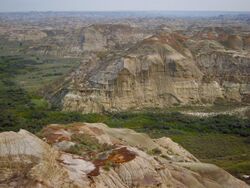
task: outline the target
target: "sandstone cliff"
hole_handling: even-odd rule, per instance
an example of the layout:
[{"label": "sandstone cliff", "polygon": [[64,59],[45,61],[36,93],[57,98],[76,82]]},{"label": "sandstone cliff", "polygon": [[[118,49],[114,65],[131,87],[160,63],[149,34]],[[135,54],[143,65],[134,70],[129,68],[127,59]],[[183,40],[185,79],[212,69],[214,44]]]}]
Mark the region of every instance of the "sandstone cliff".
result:
[{"label": "sandstone cliff", "polygon": [[43,130],[40,134],[44,141],[24,130],[17,133],[11,132],[0,133],[0,187],[6,188],[17,187],[34,188],[38,187],[41,188],[56,187],[61,188],[76,187],[83,188],[87,187],[112,188],[146,187],[207,188],[246,188],[250,186],[232,176],[223,170],[214,165],[201,163],[194,156],[177,144],[168,138],[164,138],[153,140],[144,134],[137,133],[131,130],[125,129],[112,129],[103,124],[98,124],[77,123],[68,125],[50,125]]},{"label": "sandstone cliff", "polygon": [[[238,38],[228,36],[221,39],[211,39],[195,37],[189,37],[176,33],[163,33],[154,35],[139,42],[128,49],[113,52],[102,58],[93,58],[83,64],[71,75],[67,79],[67,85],[62,85],[47,95],[52,102],[57,101],[65,111],[78,111],[84,113],[111,111],[122,111],[134,109],[153,108],[163,108],[175,105],[202,105],[213,104],[220,101],[226,102],[249,103],[250,85],[250,52],[246,50],[237,50],[227,47],[224,42],[230,40],[238,40]],[[62,91],[68,90],[61,95]],[[58,102],[58,96],[61,96]]]},{"label": "sandstone cliff", "polygon": [[30,23],[9,26],[6,22],[0,26],[0,38],[3,45],[0,49],[9,54],[18,54],[42,57],[41,60],[53,57],[59,61],[63,58],[76,58],[82,60],[82,65],[70,75],[65,76],[65,80],[61,79],[54,84],[48,83],[49,87],[44,89],[44,96],[54,104],[66,111],[76,111],[84,113],[97,112],[135,110],[149,108],[164,108],[176,105],[210,105],[216,103],[234,103],[249,104],[250,100],[250,61],[250,34],[248,25],[243,22],[229,24],[223,21],[219,25],[216,21],[169,20],[155,19],[151,20],[139,19],[126,19],[100,23],[95,21],[85,22],[63,19],[59,22],[48,20],[49,25],[40,22],[34,26]]}]

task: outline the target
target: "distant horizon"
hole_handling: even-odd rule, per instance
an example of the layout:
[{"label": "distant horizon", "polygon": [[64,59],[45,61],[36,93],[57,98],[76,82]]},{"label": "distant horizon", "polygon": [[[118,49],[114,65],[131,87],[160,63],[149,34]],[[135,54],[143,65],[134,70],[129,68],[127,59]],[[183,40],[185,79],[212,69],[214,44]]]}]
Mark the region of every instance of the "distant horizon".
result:
[{"label": "distant horizon", "polygon": [[87,12],[85,13],[92,12],[108,12],[106,13],[113,12],[199,12],[224,13],[238,13],[242,12],[245,13],[249,13],[250,15],[250,9],[249,11],[241,10],[205,10],[26,10],[24,11],[0,11],[0,13],[28,13],[37,12],[41,13],[54,12],[59,12],[57,13],[64,12]]},{"label": "distant horizon", "polygon": [[131,15],[136,14],[144,13],[153,14],[157,14],[169,16],[173,15],[180,16],[188,15],[199,16],[198,14],[205,15],[212,15],[210,16],[219,15],[226,15],[249,14],[250,16],[250,11],[232,11],[206,10],[159,10],[108,10],[100,11],[102,10],[90,11],[85,11],[87,10],[80,11],[72,10],[58,11],[54,10],[42,11],[36,11],[30,10],[32,11],[0,11],[0,14],[19,14],[38,13],[44,14],[49,13],[59,13],[57,14],[64,13],[73,13],[71,14],[78,13],[95,13],[99,14],[98,13],[106,14],[115,13],[119,14],[120,13],[131,13]]},{"label": "distant horizon", "polygon": [[237,12],[250,12],[250,0],[205,0],[201,2],[200,0],[188,0],[190,1],[182,0],[125,0],[127,1],[116,0],[56,0],[0,0],[0,12],[33,12],[31,11],[40,12],[46,12],[50,11],[55,12],[92,12],[120,12],[137,11],[135,12],[144,11],[203,11],[208,12],[206,11]]},{"label": "distant horizon", "polygon": [[44,17],[76,17],[80,18],[89,17],[93,17],[97,16],[104,19],[105,18],[109,18],[107,19],[114,18],[120,19],[123,18],[155,18],[159,17],[172,18],[208,18],[222,16],[232,16],[249,15],[250,17],[250,11],[198,11],[194,11],[188,10],[182,11],[178,10],[174,11],[174,10],[170,11],[156,10],[138,10],[140,11],[130,10],[126,11],[124,10],[120,11],[116,10],[114,11],[30,11],[8,12],[0,12],[0,17],[16,16],[20,16],[24,18],[28,18],[31,16],[38,16],[40,15]]}]

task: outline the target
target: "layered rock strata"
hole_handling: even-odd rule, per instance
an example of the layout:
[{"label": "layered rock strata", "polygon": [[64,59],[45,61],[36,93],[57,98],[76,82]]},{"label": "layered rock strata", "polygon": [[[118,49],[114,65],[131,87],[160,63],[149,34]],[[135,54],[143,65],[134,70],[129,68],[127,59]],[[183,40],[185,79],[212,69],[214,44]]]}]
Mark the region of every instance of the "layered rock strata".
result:
[{"label": "layered rock strata", "polygon": [[45,188],[52,187],[74,187],[85,188],[89,187],[110,188],[114,187],[118,188],[141,187],[165,187],[216,188],[233,188],[237,187],[246,188],[250,186],[232,176],[223,170],[214,165],[202,163],[191,154],[180,146],[168,138],[164,138],[153,140],[144,134],[138,133],[128,129],[112,129],[103,124],[90,124],[77,123],[69,125],[51,125],[45,128],[40,134],[44,141],[24,130],[17,133],[11,132],[0,133],[0,171],[1,173],[0,186],[4,188],[19,187]]}]

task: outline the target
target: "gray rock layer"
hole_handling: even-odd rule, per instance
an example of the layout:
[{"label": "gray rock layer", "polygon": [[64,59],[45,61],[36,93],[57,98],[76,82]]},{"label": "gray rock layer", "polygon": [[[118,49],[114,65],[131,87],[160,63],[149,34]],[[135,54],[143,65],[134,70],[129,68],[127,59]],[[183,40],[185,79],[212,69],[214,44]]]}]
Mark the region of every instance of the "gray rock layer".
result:
[{"label": "gray rock layer", "polygon": [[217,102],[238,103],[249,103],[250,89],[250,57],[248,51],[238,51],[226,49],[217,44],[216,48],[212,45],[206,46],[207,50],[202,50],[201,54],[198,49],[207,44],[203,43],[199,40],[187,39],[182,36],[175,34],[166,34],[166,33],[147,38],[125,51],[115,54],[110,53],[107,57],[100,59],[96,58],[84,63],[67,79],[71,81],[66,85],[62,84],[57,86],[57,90],[50,93],[48,98],[53,102],[58,99],[59,94],[67,88],[67,92],[58,100],[64,111],[78,111],[84,113],[88,113],[108,111],[123,111],[132,109],[155,108],[163,108],[175,105],[190,105],[213,104]]},{"label": "gray rock layer", "polygon": [[[103,124],[90,124],[77,123],[66,126],[62,125],[51,125],[44,129],[42,133],[45,141],[49,142],[51,146],[28,132],[23,130],[17,133],[12,132],[0,133],[0,188],[48,188],[52,187],[59,188],[123,188],[144,187],[153,188],[157,187],[162,188],[168,187],[173,188],[248,188],[249,186],[243,182],[235,178],[228,173],[214,165],[201,163],[194,156],[177,144],[168,138],[163,138],[155,140],[150,139],[147,135],[138,133],[128,129],[112,129]],[[65,149],[64,144],[62,148],[61,142],[65,143],[69,141],[74,142],[73,135],[88,135],[96,139],[101,144],[105,144],[113,147],[105,153],[109,155],[106,160],[112,162],[116,162],[116,166],[111,166],[109,170],[105,170],[105,166],[100,165],[100,161],[96,162],[86,160],[84,155],[80,156],[61,151]],[[156,148],[161,150],[162,154],[150,154],[146,152]],[[99,169],[97,174],[96,168]]]}]

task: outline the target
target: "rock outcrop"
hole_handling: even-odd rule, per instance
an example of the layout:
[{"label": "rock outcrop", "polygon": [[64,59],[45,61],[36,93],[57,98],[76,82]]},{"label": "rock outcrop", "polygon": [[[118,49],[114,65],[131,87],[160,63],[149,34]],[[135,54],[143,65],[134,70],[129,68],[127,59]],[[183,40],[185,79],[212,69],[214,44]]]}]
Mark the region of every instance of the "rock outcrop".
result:
[{"label": "rock outcrop", "polygon": [[43,139],[43,141],[30,133],[23,130],[17,133],[11,132],[0,133],[0,187],[6,188],[23,187],[27,188],[70,187],[74,187],[85,188],[90,187],[109,188],[114,187],[118,188],[141,187],[173,187],[207,188],[246,188],[250,186],[232,176],[223,170],[214,165],[202,163],[191,154],[180,146],[168,138],[164,138],[153,140],[144,134],[138,133],[128,129],[112,129],[103,124],[76,123],[68,125],[50,125],[43,130],[40,135]]},{"label": "rock outcrop", "polygon": [[54,104],[66,111],[77,111],[83,113],[113,111],[139,110],[147,108],[164,108],[177,105],[209,105],[217,103],[234,103],[249,104],[250,100],[250,32],[249,25],[245,18],[239,18],[235,16],[229,18],[223,17],[200,19],[176,18],[128,17],[105,19],[96,15],[82,15],[81,20],[78,16],[69,18],[63,14],[57,16],[53,14],[41,20],[35,21],[29,17],[33,21],[22,19],[13,22],[0,19],[0,50],[2,54],[31,56],[42,62],[52,59],[59,61],[66,58],[67,62],[72,59],[83,62],[81,66],[70,75],[65,76],[66,80],[61,79],[55,84],[47,83],[43,95]]},{"label": "rock outcrop", "polygon": [[[67,85],[62,85],[47,95],[52,102],[56,99],[58,103],[58,96],[62,96],[59,102],[63,110],[70,111],[76,111],[84,113],[89,113],[109,111],[124,111],[133,109],[137,110],[147,108],[163,108],[175,105],[200,105],[213,104],[217,102],[238,103],[249,103],[250,89],[250,52],[228,48],[223,42],[230,40],[231,42],[239,38],[229,36],[217,41],[200,38],[195,39],[175,33],[161,33],[163,34],[154,35],[139,42],[129,49],[117,52],[110,53],[106,56],[101,58],[94,58],[82,64],[67,80]],[[61,95],[62,91],[68,90]]]},{"label": "rock outcrop", "polygon": [[142,28],[136,27],[126,24],[99,24],[97,25],[92,25],[83,29],[82,32],[81,39],[82,37],[82,50],[86,52],[101,52],[106,51],[112,49],[121,49],[132,44],[134,44],[139,41],[142,40],[150,34],[152,34],[152,31],[148,31]]},{"label": "rock outcrop", "polygon": [[[0,37],[6,44],[5,48],[9,48],[13,54],[17,54],[22,53],[28,55],[46,56],[60,58],[65,57],[82,58],[82,56],[93,52],[101,54],[109,50],[120,49],[125,48],[141,40],[151,34],[153,31],[127,24],[93,24],[86,26],[69,26],[66,24],[65,28],[56,28],[56,26],[50,27],[41,27],[36,26],[35,29],[20,25],[12,28],[0,28]],[[13,48],[13,43],[17,43],[15,48]]]}]

